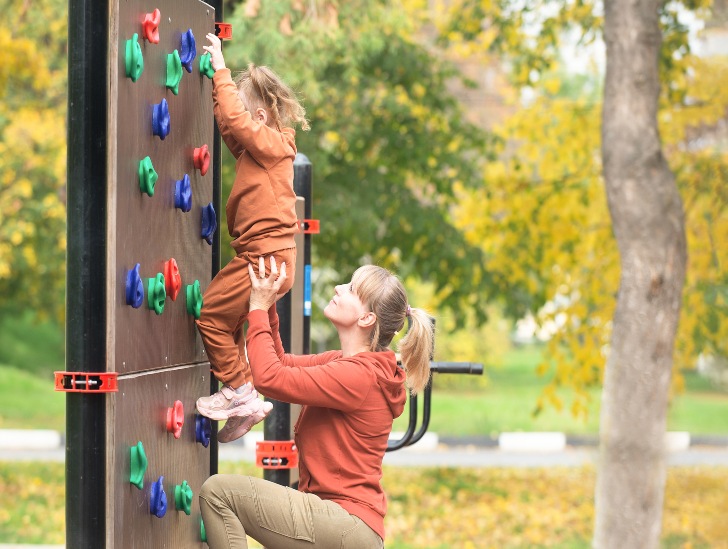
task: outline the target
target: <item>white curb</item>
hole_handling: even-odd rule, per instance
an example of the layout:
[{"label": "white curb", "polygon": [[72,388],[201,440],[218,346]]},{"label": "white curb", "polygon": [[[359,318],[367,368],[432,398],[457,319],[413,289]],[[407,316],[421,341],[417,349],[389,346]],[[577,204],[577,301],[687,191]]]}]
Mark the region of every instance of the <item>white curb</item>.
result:
[{"label": "white curb", "polygon": [[566,446],[566,437],[564,433],[558,432],[507,432],[499,434],[498,441],[500,450],[514,452],[559,452],[564,450]]},{"label": "white curb", "polygon": [[61,433],[51,430],[39,430],[5,429],[0,431],[0,449],[19,450],[48,450],[60,448],[63,443],[63,439]]}]

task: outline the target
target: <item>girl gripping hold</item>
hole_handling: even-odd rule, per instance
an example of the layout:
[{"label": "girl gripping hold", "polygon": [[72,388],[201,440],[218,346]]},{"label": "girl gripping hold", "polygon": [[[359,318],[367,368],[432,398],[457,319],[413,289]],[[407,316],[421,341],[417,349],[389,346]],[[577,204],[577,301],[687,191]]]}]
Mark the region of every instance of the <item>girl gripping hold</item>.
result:
[{"label": "girl gripping hold", "polygon": [[[203,47],[211,56],[211,65],[215,70],[212,93],[214,113],[222,138],[236,160],[235,180],[226,205],[228,228],[236,255],[214,278],[204,294],[202,311],[197,323],[214,375],[223,385],[220,391],[210,396],[198,399],[196,405],[200,414],[215,420],[228,420],[217,436],[220,442],[229,442],[242,436],[269,414],[273,404],[260,400],[251,382],[252,376],[246,357],[243,326],[247,318],[251,285],[248,273],[248,263],[258,264],[258,257],[273,255],[280,263],[295,266],[296,251],[293,235],[299,230],[295,210],[296,197],[293,188],[293,163],[296,153],[295,130],[288,125],[300,124],[303,130],[309,129],[304,109],[291,89],[270,69],[251,64],[234,81],[224,59],[219,38],[211,33],[207,35],[210,45]],[[289,291],[293,284],[293,268],[288,280],[280,289],[279,297]]]}]

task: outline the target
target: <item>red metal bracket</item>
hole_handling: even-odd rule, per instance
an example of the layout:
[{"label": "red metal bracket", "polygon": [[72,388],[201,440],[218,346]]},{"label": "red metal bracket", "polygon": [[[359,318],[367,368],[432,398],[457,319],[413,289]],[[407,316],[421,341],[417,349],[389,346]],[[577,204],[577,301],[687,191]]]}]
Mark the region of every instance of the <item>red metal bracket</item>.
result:
[{"label": "red metal bracket", "polygon": [[64,392],[99,393],[118,392],[118,373],[114,372],[107,372],[103,373],[95,372],[75,372],[57,371],[55,374],[55,391]]},{"label": "red metal bracket", "polygon": [[320,220],[312,219],[304,219],[302,220],[298,220],[299,231],[305,234],[320,234]]},{"label": "red metal bracket", "polygon": [[264,469],[290,469],[298,466],[298,451],[294,441],[260,441],[256,443],[256,465]]},{"label": "red metal bracket", "polygon": [[232,39],[232,25],[227,23],[223,23],[215,22],[215,32],[216,36],[222,40],[228,40]]}]

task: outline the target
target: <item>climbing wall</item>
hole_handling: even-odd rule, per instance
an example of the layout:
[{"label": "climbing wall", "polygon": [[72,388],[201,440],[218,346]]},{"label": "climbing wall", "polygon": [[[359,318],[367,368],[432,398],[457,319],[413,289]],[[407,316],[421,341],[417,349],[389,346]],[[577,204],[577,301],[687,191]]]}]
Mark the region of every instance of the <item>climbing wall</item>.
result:
[{"label": "climbing wall", "polygon": [[204,56],[205,35],[215,30],[215,11],[208,5],[197,0],[119,1],[110,2],[107,218],[107,358],[108,370],[118,372],[118,393],[111,393],[107,401],[107,547],[125,548],[140,547],[202,547],[197,493],[210,471],[209,441],[211,424],[195,413],[194,403],[198,397],[209,393],[210,367],[194,322],[201,305],[201,297],[211,280],[212,241],[216,228],[211,160],[214,150],[214,133],[209,56]]}]

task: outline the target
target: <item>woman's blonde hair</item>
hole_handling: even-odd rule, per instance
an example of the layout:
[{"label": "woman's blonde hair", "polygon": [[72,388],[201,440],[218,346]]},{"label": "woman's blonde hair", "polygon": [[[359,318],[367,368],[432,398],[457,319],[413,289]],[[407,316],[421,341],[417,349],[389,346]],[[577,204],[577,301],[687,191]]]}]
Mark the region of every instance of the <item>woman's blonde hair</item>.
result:
[{"label": "woman's blonde hair", "polygon": [[354,290],[360,299],[376,316],[376,322],[371,333],[370,351],[382,351],[388,349],[394,335],[404,327],[405,320],[409,317],[410,323],[408,332],[399,342],[398,349],[401,355],[402,363],[407,374],[407,385],[413,395],[418,393],[427,386],[430,376],[430,361],[433,349],[434,331],[430,316],[422,309],[411,308],[408,304],[406,292],[399,278],[382,267],[367,265],[356,270],[352,278]]},{"label": "woman's blonde hair", "polygon": [[269,125],[279,128],[300,124],[302,130],[310,130],[305,110],[295,93],[276,73],[266,66],[260,66],[250,63],[247,69],[235,76],[235,84],[249,102],[248,107],[251,110],[261,107],[266,109],[269,113],[271,118]]}]

